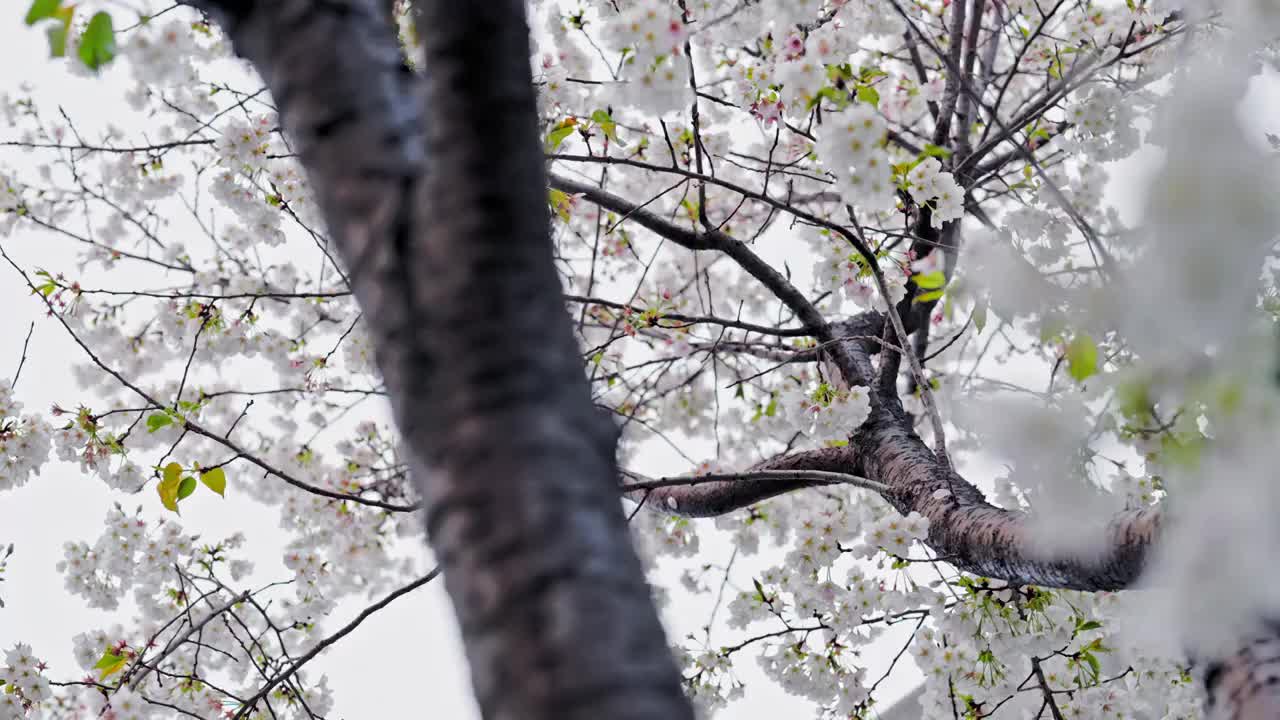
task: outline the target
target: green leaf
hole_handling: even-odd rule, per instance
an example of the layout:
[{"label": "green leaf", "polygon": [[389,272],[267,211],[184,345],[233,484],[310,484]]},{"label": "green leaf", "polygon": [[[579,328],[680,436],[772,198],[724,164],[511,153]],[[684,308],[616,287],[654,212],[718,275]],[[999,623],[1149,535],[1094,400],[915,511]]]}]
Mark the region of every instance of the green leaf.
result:
[{"label": "green leaf", "polygon": [[937,290],[931,290],[916,296],[913,301],[915,303],[924,303],[939,299],[944,294],[944,290],[939,289]]},{"label": "green leaf", "polygon": [[94,669],[101,670],[100,679],[104,679],[112,674],[123,669],[127,662],[127,655],[119,654],[109,647],[95,664]]},{"label": "green leaf", "polygon": [[55,25],[48,28],[47,33],[50,49],[50,53],[51,57],[58,58],[65,56],[68,28],[64,25]]},{"label": "green leaf", "polygon": [[225,498],[226,476],[224,471],[220,466],[201,473],[200,480],[210,489],[221,496]]},{"label": "green leaf", "polygon": [[1090,620],[1077,623],[1076,633],[1079,633],[1097,629],[1102,627],[1102,623],[1095,620]]},{"label": "green leaf", "polygon": [[548,191],[548,200],[553,210],[563,221],[568,222],[570,219],[571,198],[564,192],[553,188]]},{"label": "green leaf", "polygon": [[592,113],[591,118],[608,138],[619,145],[623,145],[616,132],[617,125],[610,113],[605,110],[597,110]]},{"label": "green leaf", "polygon": [[177,499],[180,500],[184,499],[193,493],[197,485],[195,478],[190,476],[187,476],[182,478],[177,490]]},{"label": "green leaf", "polygon": [[973,320],[979,334],[984,330],[988,317],[988,306],[986,302],[982,302],[974,308],[973,315]]},{"label": "green leaf", "polygon": [[918,288],[925,289],[938,289],[943,288],[946,284],[946,278],[943,270],[937,270],[932,272],[916,274],[912,278]]},{"label": "green leaf", "polygon": [[550,132],[547,139],[547,146],[550,151],[557,151],[563,142],[576,128],[571,125],[558,127]]},{"label": "green leaf", "polygon": [[1082,653],[1082,659],[1089,665],[1091,679],[1096,681],[1100,675],[1101,669],[1100,661],[1097,658],[1093,653]]},{"label": "green leaf", "polygon": [[173,423],[173,419],[169,414],[161,412],[156,412],[147,417],[146,424],[148,432],[154,432]]},{"label": "green leaf", "polygon": [[1149,394],[1148,381],[1139,378],[1130,380],[1119,385],[1116,389],[1117,407],[1123,416],[1130,419],[1144,418],[1152,404]]},{"label": "green leaf", "polygon": [[861,85],[857,87],[856,96],[859,101],[865,103],[872,105],[874,107],[878,106],[880,99],[878,91],[873,87],[869,85]]},{"label": "green leaf", "polygon": [[34,0],[29,9],[24,22],[29,26],[43,19],[56,17],[62,0]]},{"label": "green leaf", "polygon": [[1082,333],[1076,335],[1068,345],[1066,351],[1066,358],[1068,362],[1068,372],[1078,382],[1084,380],[1097,372],[1098,353],[1096,345],[1089,335]]},{"label": "green leaf", "polygon": [[936,157],[942,159],[950,157],[952,153],[950,150],[931,143],[926,144],[920,155],[924,157]]},{"label": "green leaf", "polygon": [[99,11],[92,17],[81,38],[81,42],[78,51],[78,56],[86,66],[95,71],[112,60],[116,53],[116,43],[112,19],[109,13]]}]

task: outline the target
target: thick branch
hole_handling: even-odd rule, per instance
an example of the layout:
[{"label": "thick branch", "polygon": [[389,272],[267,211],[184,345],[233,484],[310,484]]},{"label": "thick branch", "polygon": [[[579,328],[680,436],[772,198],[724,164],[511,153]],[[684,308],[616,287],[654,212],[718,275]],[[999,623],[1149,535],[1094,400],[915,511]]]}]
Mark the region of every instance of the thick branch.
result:
[{"label": "thick branch", "polygon": [[1093,555],[1069,556],[1036,543],[1029,529],[1032,521],[1025,513],[1001,509],[989,504],[977,488],[941,464],[911,429],[909,419],[895,403],[885,403],[855,436],[864,476],[893,487],[885,498],[902,513],[917,512],[930,519],[929,547],[961,570],[1014,583],[1085,590],[1118,590],[1129,586],[1142,571],[1148,551],[1161,529],[1161,510],[1153,508],[1118,513],[1106,527],[1100,551]]},{"label": "thick branch", "polygon": [[710,250],[712,247],[706,235],[692,229],[678,225],[639,205],[607,191],[594,184],[584,183],[553,173],[549,177],[551,187],[566,193],[579,194],[599,207],[619,214],[627,220],[643,227],[666,239],[690,250]]},{"label": "thick branch", "polygon": [[[785,456],[750,469],[755,471],[776,462],[800,464],[804,468],[857,475],[889,487],[884,497],[902,513],[918,512],[930,520],[929,547],[961,570],[1014,583],[1087,590],[1117,590],[1129,586],[1142,571],[1149,550],[1160,530],[1162,515],[1155,507],[1117,514],[1106,527],[1100,551],[1090,556],[1066,556],[1038,545],[1029,529],[1031,520],[1025,513],[998,508],[988,503],[980,491],[941,462],[918,437],[889,383],[873,385],[873,415],[854,435],[848,447]],[[722,514],[789,491],[814,486],[814,482],[790,484],[757,480],[740,483],[709,483],[697,486],[660,488],[664,495],[648,499],[682,515],[700,516]],[[869,355],[879,344],[865,339],[868,330],[884,326],[883,315],[867,312],[841,329],[860,338],[848,341],[850,352],[857,357],[860,371],[871,377]]]},{"label": "thick branch", "polygon": [[[681,313],[663,312],[654,318],[655,327],[670,329],[670,326],[662,324],[662,321],[674,321],[683,324],[679,327],[697,324],[710,324],[778,337],[805,337],[810,334],[807,329],[766,326],[732,319],[712,316],[694,316]],[[641,314],[647,312],[647,308],[592,297],[564,294],[565,301]]]},{"label": "thick branch", "polygon": [[[825,448],[775,457],[755,465],[732,479],[707,481],[696,477],[623,486],[628,496],[649,506],[692,517],[708,517],[720,515],[792,491],[844,481],[851,475],[850,468],[856,464],[853,450],[848,446]],[[817,475],[801,476],[797,479],[772,474],[768,471],[810,471],[839,474],[840,478]]]},{"label": "thick branch", "polygon": [[416,0],[426,57],[426,106],[432,121],[424,124],[422,83],[406,68],[382,0],[200,0],[200,6],[218,11],[239,52],[256,65],[279,105],[282,123],[303,162],[378,349],[378,360],[427,510],[427,524],[459,619],[482,714],[489,719],[692,718],[617,499],[613,432],[594,412],[553,259],[546,205],[546,178],[538,133],[523,1],[468,3]]}]

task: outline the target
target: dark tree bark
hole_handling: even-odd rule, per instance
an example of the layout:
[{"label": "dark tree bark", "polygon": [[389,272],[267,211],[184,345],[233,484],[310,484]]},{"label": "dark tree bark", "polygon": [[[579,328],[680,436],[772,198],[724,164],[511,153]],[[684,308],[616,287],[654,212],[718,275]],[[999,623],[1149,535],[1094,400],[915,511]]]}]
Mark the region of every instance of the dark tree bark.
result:
[{"label": "dark tree bark", "polygon": [[594,411],[553,260],[523,2],[515,0],[463,3],[417,1],[429,67],[425,84],[406,69],[382,0],[190,0],[224,25],[239,52],[258,68],[279,105],[283,125],[300,153],[378,350],[378,359],[426,506],[428,530],[458,616],[482,713],[491,719],[676,719],[692,717],[623,516],[616,489],[615,432]]},{"label": "dark tree bark", "polygon": [[1210,663],[1204,673],[1204,682],[1207,692],[1208,720],[1272,720],[1280,716],[1280,623],[1267,623],[1264,630],[1237,654],[1220,662]]},{"label": "dark tree bark", "polygon": [[417,0],[426,53],[429,163],[417,200],[425,260],[442,272],[417,285],[429,326],[424,330],[438,363],[433,402],[438,412],[418,422],[403,414],[407,434],[429,433],[427,445],[439,451],[438,471],[426,485],[431,539],[455,575],[446,575],[468,644],[478,694],[488,716],[504,718],[691,718],[616,495],[615,430],[595,412],[554,264],[546,196],[547,181],[538,131],[523,0],[459,3],[446,0]]}]

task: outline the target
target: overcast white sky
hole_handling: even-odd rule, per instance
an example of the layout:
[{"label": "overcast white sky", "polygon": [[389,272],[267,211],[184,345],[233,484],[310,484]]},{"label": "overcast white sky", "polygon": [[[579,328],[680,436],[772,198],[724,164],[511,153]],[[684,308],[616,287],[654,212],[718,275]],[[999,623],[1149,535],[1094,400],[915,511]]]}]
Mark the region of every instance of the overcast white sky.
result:
[{"label": "overcast white sky", "polygon": [[[103,518],[112,501],[123,501],[129,508],[141,503],[154,515],[159,506],[150,490],[135,498],[111,493],[101,482],[83,476],[75,465],[53,462],[28,486],[0,496],[0,543],[14,542],[17,547],[0,592],[8,607],[0,611],[0,649],[22,640],[32,644],[37,655],[50,662],[52,679],[72,679],[80,673],[71,656],[71,637],[79,632],[128,620],[90,609],[62,590],[61,578],[54,570],[66,539],[91,540],[99,534]],[[469,689],[458,637],[442,583],[436,582],[386,608],[312,665],[312,678],[327,672],[336,697],[334,718],[423,717],[467,720],[478,717]],[[10,377],[19,360],[22,340],[32,320],[36,325],[18,394],[29,411],[43,412],[55,402],[74,406],[80,398],[69,368],[84,357],[59,326],[45,319],[17,276],[5,266],[0,291],[0,377]],[[0,57],[8,71],[0,89],[10,89],[23,80],[36,86],[46,112],[60,105],[74,118],[91,121],[119,107],[123,86],[117,81],[74,78],[47,60],[44,34],[22,26],[20,4],[6,3],[0,15]],[[276,513],[231,494],[220,512],[189,511],[182,516],[184,527],[217,538],[242,529],[260,550],[259,571],[270,577],[284,571],[279,559],[283,535],[277,528]],[[742,662],[740,675],[749,682],[747,698],[724,713],[729,718],[806,717],[812,712],[808,704],[787,696],[759,675],[753,662]],[[4,241],[6,249],[23,265],[73,270],[73,249],[67,242],[24,231]],[[1113,201],[1133,217],[1146,169],[1135,163],[1111,188]],[[1245,115],[1259,132],[1275,130],[1264,123],[1271,115],[1263,111],[1277,107],[1277,83],[1271,82],[1252,98]],[[678,604],[667,613],[671,625],[691,630],[705,621],[708,599]],[[732,549],[721,539],[703,536],[704,551],[708,562],[724,563]],[[899,673],[882,699],[890,700],[915,683],[914,672]],[[339,607],[328,624],[331,629],[346,623],[362,606],[350,601]],[[15,150],[0,148],[0,165],[24,163]],[[969,466],[970,477],[988,476],[993,467]],[[900,640],[879,645],[888,656],[895,652]],[[10,128],[0,128],[0,141],[11,138]],[[875,665],[886,658],[867,657]]]}]

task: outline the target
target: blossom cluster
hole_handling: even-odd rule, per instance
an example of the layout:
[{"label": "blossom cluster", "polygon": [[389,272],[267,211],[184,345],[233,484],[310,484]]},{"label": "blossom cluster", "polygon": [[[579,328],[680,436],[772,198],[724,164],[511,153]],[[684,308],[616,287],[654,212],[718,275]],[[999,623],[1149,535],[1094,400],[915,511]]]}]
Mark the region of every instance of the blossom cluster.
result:
[{"label": "blossom cluster", "polygon": [[825,382],[802,384],[789,381],[779,392],[774,410],[776,422],[782,422],[805,433],[814,443],[821,444],[831,441],[843,441],[854,433],[870,415],[870,399],[867,388],[860,386],[839,388]]},{"label": "blossom cluster", "polygon": [[827,168],[836,175],[843,200],[855,206],[879,211],[892,204],[896,190],[892,168],[884,147],[887,130],[886,122],[869,106],[859,103],[827,118],[817,145],[817,151]]},{"label": "blossom cluster", "polygon": [[915,201],[922,205],[928,205],[931,210],[931,224],[939,229],[943,223],[959,219],[964,213],[964,192],[951,173],[943,171],[940,161],[934,157],[926,157],[909,172],[908,177],[909,183],[908,190]]},{"label": "blossom cluster", "polygon": [[52,689],[49,681],[45,674],[46,666],[44,662],[34,656],[30,645],[19,643],[5,652],[4,665],[0,670],[0,720],[17,720],[27,717],[29,709],[52,697]]},{"label": "blossom cluster", "polygon": [[22,414],[23,404],[15,399],[12,384],[6,381],[0,384],[0,491],[22,486],[27,483],[32,475],[38,475],[49,457],[53,433],[52,428],[42,417],[28,413]]}]

